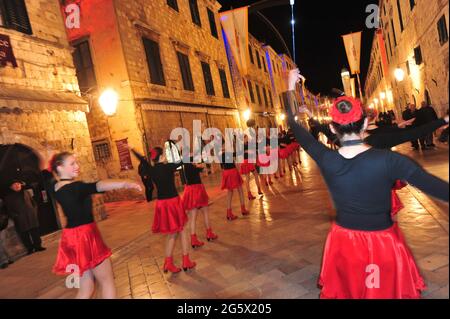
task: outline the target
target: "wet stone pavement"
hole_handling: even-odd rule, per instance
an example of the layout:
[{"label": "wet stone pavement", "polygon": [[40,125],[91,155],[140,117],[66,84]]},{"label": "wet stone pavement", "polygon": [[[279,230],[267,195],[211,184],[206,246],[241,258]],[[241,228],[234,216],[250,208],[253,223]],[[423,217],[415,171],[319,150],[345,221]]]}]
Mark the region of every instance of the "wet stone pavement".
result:
[{"label": "wet stone pavement", "polygon": [[[264,189],[264,198],[250,202],[251,215],[231,222],[225,220],[225,194],[219,191],[219,176],[215,175],[204,179],[213,202],[210,208],[211,221],[215,232],[219,235],[219,239],[191,252],[191,257],[198,265],[195,270],[174,275],[162,273],[165,238],[150,233],[154,203],[138,202],[124,202],[107,204],[109,218],[98,224],[105,240],[113,250],[112,259],[119,298],[180,298],[184,299],[199,298],[318,298],[319,291],[317,283],[324,242],[334,215],[332,204],[325,185],[316,166],[306,154],[301,152],[303,163],[299,172],[294,172]],[[449,298],[448,205],[432,199],[409,186],[398,192],[406,208],[399,213],[398,221],[428,286],[423,298]],[[51,269],[56,255],[58,234],[46,240],[47,251],[23,258],[7,269],[0,271],[0,298],[73,298],[77,291],[65,288],[65,279],[52,274]],[[448,180],[448,146],[441,146],[436,150],[423,153],[410,151],[406,144],[397,150],[412,157],[436,175]],[[200,215],[197,222],[199,239],[205,241],[205,230]],[[180,244],[178,241],[174,257],[176,265],[181,265]],[[237,214],[239,205],[236,194],[234,200]]]}]

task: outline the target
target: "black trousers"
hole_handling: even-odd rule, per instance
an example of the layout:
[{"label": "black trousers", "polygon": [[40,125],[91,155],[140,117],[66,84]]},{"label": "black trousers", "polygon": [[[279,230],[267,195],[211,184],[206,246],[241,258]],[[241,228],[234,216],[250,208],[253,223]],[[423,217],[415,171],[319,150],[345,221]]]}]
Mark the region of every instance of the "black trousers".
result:
[{"label": "black trousers", "polygon": [[42,241],[40,237],[39,230],[38,228],[35,228],[25,232],[20,232],[18,233],[24,246],[25,246],[28,251],[30,251],[34,249],[40,248],[42,244]]}]

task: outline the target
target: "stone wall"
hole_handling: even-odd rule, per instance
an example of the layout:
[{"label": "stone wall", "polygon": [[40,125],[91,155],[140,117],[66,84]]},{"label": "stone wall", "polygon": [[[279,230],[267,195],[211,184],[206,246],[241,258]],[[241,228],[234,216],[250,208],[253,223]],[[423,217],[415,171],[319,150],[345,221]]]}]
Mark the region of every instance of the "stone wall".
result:
[{"label": "stone wall", "polygon": [[[18,143],[26,145],[32,148],[42,158],[42,163],[41,168],[46,167],[49,158],[53,153],[61,151],[69,151],[75,153],[81,167],[80,179],[84,181],[96,181],[98,178],[92,151],[90,138],[87,126],[86,116],[84,112],[55,111],[25,112],[6,112],[3,110],[0,114],[0,144],[11,144]],[[12,221],[5,233],[5,246],[9,254],[14,257],[25,253],[25,250],[17,236]],[[101,220],[106,218],[106,214],[103,202],[103,195],[96,195],[93,201],[94,205],[93,209],[95,220]],[[65,217],[59,209],[58,211],[58,218],[60,225],[65,225]]]}]

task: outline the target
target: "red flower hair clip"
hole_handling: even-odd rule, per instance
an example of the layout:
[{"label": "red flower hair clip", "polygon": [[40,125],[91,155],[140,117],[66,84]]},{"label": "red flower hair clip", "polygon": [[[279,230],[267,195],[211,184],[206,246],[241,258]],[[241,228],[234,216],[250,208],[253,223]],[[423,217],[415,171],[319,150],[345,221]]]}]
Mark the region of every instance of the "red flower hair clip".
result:
[{"label": "red flower hair clip", "polygon": [[150,156],[151,160],[153,160],[154,161],[158,155],[158,151],[154,148],[150,150]]},{"label": "red flower hair clip", "polygon": [[359,121],[363,116],[363,110],[361,102],[357,99],[347,96],[343,96],[335,100],[331,109],[330,116],[332,117],[332,121],[341,125],[347,125]]}]

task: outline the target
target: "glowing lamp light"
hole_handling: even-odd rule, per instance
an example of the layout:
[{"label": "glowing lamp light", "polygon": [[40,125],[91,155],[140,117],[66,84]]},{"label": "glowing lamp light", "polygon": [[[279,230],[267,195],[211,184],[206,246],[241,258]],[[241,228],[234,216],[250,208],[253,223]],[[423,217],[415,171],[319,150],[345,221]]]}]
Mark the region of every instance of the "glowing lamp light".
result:
[{"label": "glowing lamp light", "polygon": [[386,98],[386,93],[382,91],[381,93],[380,91],[380,99],[383,100]]},{"label": "glowing lamp light", "polygon": [[379,102],[380,101],[376,98],[374,98],[374,103],[377,105]]},{"label": "glowing lamp light", "polygon": [[284,121],[286,118],[286,116],[283,112],[281,115],[280,113],[280,117],[281,121]]},{"label": "glowing lamp light", "polygon": [[374,104],[373,103],[369,105],[369,109],[374,109]]},{"label": "glowing lamp light", "polygon": [[99,103],[103,111],[106,115],[111,116],[115,114],[117,110],[118,100],[119,102],[119,97],[116,91],[112,89],[107,89],[100,95],[99,99]]},{"label": "glowing lamp light", "polygon": [[298,121],[298,116],[295,116],[295,121]]},{"label": "glowing lamp light", "polygon": [[248,109],[244,111],[243,114],[244,120],[247,121],[250,119],[251,115],[251,111],[252,110]]},{"label": "glowing lamp light", "polygon": [[389,103],[393,103],[393,94],[391,90],[388,90],[387,93],[387,98]]},{"label": "glowing lamp light", "polygon": [[295,3],[295,0],[290,0],[290,4],[292,7]]},{"label": "glowing lamp light", "polygon": [[295,24],[295,20],[293,18],[291,21],[292,26],[293,25]]},{"label": "glowing lamp light", "polygon": [[398,82],[402,82],[404,80],[405,74],[403,70],[404,69],[398,68],[396,70],[395,68],[394,75],[395,77]]}]

